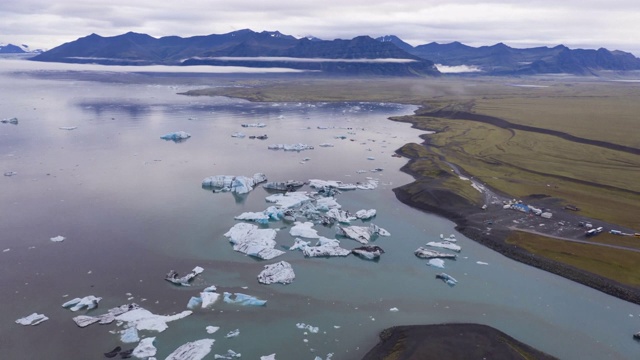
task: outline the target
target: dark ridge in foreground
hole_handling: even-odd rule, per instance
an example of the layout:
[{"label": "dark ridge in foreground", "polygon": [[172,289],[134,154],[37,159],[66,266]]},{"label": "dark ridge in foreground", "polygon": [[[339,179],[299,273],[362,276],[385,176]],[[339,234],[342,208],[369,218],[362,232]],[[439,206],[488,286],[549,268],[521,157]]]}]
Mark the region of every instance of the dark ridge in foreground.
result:
[{"label": "dark ridge in foreground", "polygon": [[475,121],[489,124],[500,128],[520,130],[554,136],[570,141],[578,143],[596,146],[612,150],[626,152],[631,154],[640,155],[640,149],[598,140],[583,138],[559,131],[518,124],[512,123],[503,119],[486,115],[463,111],[440,110],[432,111],[420,112],[415,115],[424,116]]},{"label": "dark ridge in foreground", "polygon": [[362,360],[407,360],[414,359],[427,360],[431,359],[438,360],[494,359],[511,360],[536,359],[541,360],[551,360],[556,358],[519,341],[500,331],[489,326],[477,324],[441,324],[435,325],[396,326],[383,330],[380,335],[380,342],[364,356]]}]

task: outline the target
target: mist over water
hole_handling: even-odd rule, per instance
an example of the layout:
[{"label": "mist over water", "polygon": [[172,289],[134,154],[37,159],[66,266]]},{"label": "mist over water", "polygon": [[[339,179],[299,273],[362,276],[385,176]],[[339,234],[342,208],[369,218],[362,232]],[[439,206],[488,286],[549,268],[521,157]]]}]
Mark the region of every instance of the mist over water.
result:
[{"label": "mist over water", "polygon": [[[5,70],[0,74],[0,119],[18,117],[19,125],[0,124],[0,172],[14,171],[17,175],[0,177],[0,254],[3,269],[0,298],[0,344],[4,358],[93,359],[122,344],[114,330],[123,330],[115,324],[78,328],[71,319],[86,312],[73,313],[60,305],[69,299],[91,295],[103,297],[98,308],[88,313],[96,316],[113,307],[134,302],[157,314],[174,314],[186,310],[187,301],[208,286],[216,285],[219,292],[242,292],[268,301],[266,307],[244,307],[220,302],[208,310],[196,309],[192,315],[174,322],[163,333],[141,332],[141,337],[155,336],[159,360],[185,342],[206,338],[216,339],[209,358],[231,349],[252,360],[275,352],[277,359],[309,359],[334,353],[333,359],[360,359],[377,341],[378,332],[391,325],[472,322],[493,326],[524,342],[563,359],[635,359],[639,348],[630,335],[640,329],[640,307],[510,260],[457,234],[450,221],[412,209],[396,200],[391,189],[412,180],[398,170],[407,161],[390,156],[406,142],[420,142],[420,132],[405,124],[388,121],[387,117],[412,113],[415,107],[395,104],[347,103],[255,103],[219,97],[188,97],[176,94],[191,89],[188,79],[176,79],[175,84],[155,82],[153,76],[118,83],[86,81],[86,74],[75,73],[60,81],[38,77],[41,64],[25,62],[19,73]],[[263,171],[271,181],[322,179],[356,182],[372,177],[380,180],[378,189],[343,192],[336,198],[345,210],[378,209],[373,222],[392,233],[373,242],[387,251],[377,263],[352,256],[344,258],[304,258],[299,251],[289,252],[271,261],[261,261],[234,251],[224,233],[238,222],[233,217],[248,211],[264,211],[269,193],[259,187],[247,195],[215,194],[201,188],[201,180],[210,175],[250,175]],[[446,261],[445,271],[459,281],[453,288],[434,278],[439,271],[413,255],[413,250],[438,237],[454,233],[463,249],[457,261]],[[297,277],[291,285],[260,285],[255,278],[265,265],[284,260],[291,263]],[[197,265],[205,268],[190,287],[176,287],[162,279],[171,268],[184,275]],[[284,222],[272,222],[279,249],[285,250],[295,242]],[[316,147],[299,153],[267,150],[269,144],[301,142]],[[51,319],[34,327],[15,324],[15,320],[34,312],[43,313]],[[193,136],[181,144],[160,140],[160,136],[181,129]],[[300,322],[319,327],[319,333],[310,333],[295,327]],[[320,235],[335,238],[335,229],[316,225]],[[266,128],[242,128],[241,123],[266,123]],[[341,246],[350,249],[361,245],[345,238]],[[222,328],[212,336],[204,330],[209,324]],[[226,339],[224,334],[239,328],[240,336]],[[67,239],[57,244],[48,239],[59,234]],[[268,140],[248,139],[249,135],[268,135]],[[248,135],[242,139],[230,137],[235,131]],[[322,143],[333,143],[333,147],[318,147]],[[215,77],[206,81],[215,86]]]}]

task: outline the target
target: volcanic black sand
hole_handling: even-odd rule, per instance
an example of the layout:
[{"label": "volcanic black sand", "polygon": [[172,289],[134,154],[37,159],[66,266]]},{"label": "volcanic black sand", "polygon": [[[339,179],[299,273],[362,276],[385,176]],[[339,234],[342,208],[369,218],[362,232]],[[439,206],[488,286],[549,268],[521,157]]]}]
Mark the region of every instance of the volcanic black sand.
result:
[{"label": "volcanic black sand", "polygon": [[364,356],[362,360],[424,360],[435,359],[439,360],[476,359],[500,359],[504,360],[529,359],[557,359],[511,337],[504,333],[486,325],[472,324],[441,324],[436,325],[397,326],[384,330],[380,335],[380,342]]}]

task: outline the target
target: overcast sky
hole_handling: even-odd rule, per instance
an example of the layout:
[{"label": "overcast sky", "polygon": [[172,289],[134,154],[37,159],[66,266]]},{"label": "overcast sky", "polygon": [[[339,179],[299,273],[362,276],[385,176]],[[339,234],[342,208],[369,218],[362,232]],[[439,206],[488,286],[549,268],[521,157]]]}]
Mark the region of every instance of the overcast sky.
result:
[{"label": "overcast sky", "polygon": [[571,48],[604,48],[628,51],[640,57],[640,0],[462,0],[444,1],[422,0],[299,0],[293,1],[253,0],[0,0],[0,43],[24,43],[33,48],[51,48],[93,33],[105,36],[113,36],[131,31],[145,33],[155,37],[174,35],[185,37],[197,35],[220,34],[247,28],[257,31],[276,31],[299,37],[311,35],[328,40],[338,38],[349,39],[359,35],[369,35],[373,37],[390,34],[396,35],[414,46],[434,41],[442,43],[457,41],[473,46],[492,45],[501,41],[513,47],[552,46],[563,44]]}]

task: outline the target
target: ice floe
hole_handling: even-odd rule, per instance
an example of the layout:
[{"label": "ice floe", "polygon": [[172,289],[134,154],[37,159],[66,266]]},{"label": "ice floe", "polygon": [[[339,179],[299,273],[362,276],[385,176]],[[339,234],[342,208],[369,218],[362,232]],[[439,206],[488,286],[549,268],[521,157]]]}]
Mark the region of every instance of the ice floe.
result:
[{"label": "ice floe", "polygon": [[307,246],[301,247],[304,256],[309,257],[320,257],[343,256],[348,256],[351,252],[350,250],[340,247],[340,241],[335,239],[329,239],[324,237],[320,237],[316,245],[317,246]]},{"label": "ice floe", "polygon": [[264,270],[258,275],[258,281],[263,284],[270,284],[275,283],[288,284],[292,282],[295,278],[295,274],[292,267],[290,263],[284,261],[280,261],[280,262],[264,266]]},{"label": "ice floe", "polygon": [[157,351],[156,347],[153,344],[156,338],[154,337],[149,337],[141,340],[137,346],[133,350],[132,355],[140,359],[144,359],[155,356]]},{"label": "ice floe", "polygon": [[452,287],[456,285],[457,284],[457,280],[449,275],[445,273],[440,273],[435,275],[436,279],[440,279],[447,284]]},{"label": "ice floe", "polygon": [[179,277],[178,273],[174,270],[170,270],[165,277],[165,280],[177,285],[186,286],[190,286],[190,282],[194,279],[193,278],[203,272],[203,268],[197,265],[190,273],[184,276]]},{"label": "ice floe", "polygon": [[240,358],[241,356],[241,354],[229,349],[226,354],[222,355],[216,354],[214,355],[214,359],[229,359]]},{"label": "ice floe", "polygon": [[246,128],[253,127],[262,128],[268,126],[264,123],[245,123],[241,124],[241,126]]},{"label": "ice floe", "polygon": [[78,128],[77,126],[62,126],[58,128],[61,130],[68,130],[66,131],[74,130]]},{"label": "ice floe", "polygon": [[445,262],[440,258],[431,258],[433,259],[428,259],[430,260],[426,263],[430,266],[444,269],[446,267],[444,266]]},{"label": "ice floe", "polygon": [[265,200],[270,203],[274,203],[278,206],[284,208],[294,209],[299,207],[307,203],[311,202],[311,198],[304,192],[288,192],[284,194],[279,193],[271,195],[266,197]]},{"label": "ice floe", "polygon": [[376,216],[376,212],[377,213],[375,209],[371,209],[367,210],[363,209],[364,210],[360,210],[355,213],[355,217],[358,219],[365,220],[370,219]]},{"label": "ice floe", "polygon": [[356,217],[351,215],[349,212],[337,209],[338,208],[333,208],[328,211],[325,215],[329,220],[340,222],[338,223],[348,224],[352,221],[356,220],[358,218]]},{"label": "ice floe", "polygon": [[215,341],[214,339],[203,339],[187,343],[182,345],[172,352],[165,360],[200,360],[209,354],[213,345]]},{"label": "ice floe", "polygon": [[329,211],[335,209],[340,209],[342,206],[338,203],[334,197],[328,196],[330,197],[326,197],[318,198],[316,201],[316,207],[318,210],[325,211]]},{"label": "ice floe", "polygon": [[336,188],[340,190],[354,190],[358,187],[354,184],[343,183],[342,181],[327,180],[311,179],[309,181],[309,186],[316,189],[327,188],[325,187],[332,188]]},{"label": "ice floe", "polygon": [[213,334],[217,332],[220,328],[221,327],[213,326],[207,326],[205,329],[208,334]]},{"label": "ice floe", "polygon": [[244,138],[246,135],[244,133],[240,132],[236,132],[232,134],[231,137],[238,138]]},{"label": "ice floe", "polygon": [[286,191],[294,191],[298,188],[302,187],[305,183],[301,181],[291,180],[287,180],[289,181],[277,182],[268,182],[263,185],[263,188],[271,190]]},{"label": "ice floe", "polygon": [[161,136],[160,138],[164,140],[168,140],[172,141],[177,142],[185,141],[187,139],[191,137],[192,136],[188,133],[184,131],[179,131],[175,132],[171,132]]},{"label": "ice floe", "polygon": [[371,239],[372,235],[385,236],[390,236],[390,233],[384,229],[377,226],[377,225],[372,224],[368,227],[356,226],[338,226],[338,234],[357,241],[363,244],[367,244]]},{"label": "ice floe", "polygon": [[233,245],[234,250],[245,254],[263,259],[268,260],[283,254],[283,251],[275,249],[276,243],[274,240],[276,236],[276,230],[272,229],[259,229],[256,225],[245,223],[237,223],[225,235]]},{"label": "ice floe", "polygon": [[319,328],[303,323],[297,323],[296,326],[297,328],[305,330],[311,333],[317,333],[319,332]]},{"label": "ice floe", "polygon": [[228,292],[224,292],[224,302],[232,304],[236,304],[246,306],[265,306],[267,301],[256,298],[256,297],[241,293],[236,293],[232,294]]},{"label": "ice floe", "polygon": [[392,308],[390,308],[389,311],[394,312],[398,312],[399,310],[398,308],[394,307]]},{"label": "ice floe", "polygon": [[330,143],[322,143],[318,145],[321,147],[334,147],[334,144]]},{"label": "ice floe", "polygon": [[240,332],[240,330],[238,329],[236,329],[229,332],[225,335],[225,338],[231,338],[239,336]]},{"label": "ice floe", "polygon": [[88,311],[97,307],[99,302],[103,298],[90,295],[82,298],[75,298],[64,303],[62,305],[63,308],[68,308],[72,311],[77,311],[86,307]]},{"label": "ice floe", "polygon": [[479,261],[475,262],[479,265],[489,265],[487,262]]},{"label": "ice floe", "polygon": [[62,236],[59,235],[51,238],[49,239],[53,242],[61,242],[65,240],[66,238]]},{"label": "ice floe", "polygon": [[205,178],[202,182],[202,187],[208,189],[212,189],[213,192],[230,192],[240,194],[245,194],[251,191],[256,185],[267,181],[266,175],[262,173],[256,173],[251,177],[227,175],[216,175]]},{"label": "ice floe", "polygon": [[448,249],[453,251],[460,252],[462,248],[458,245],[447,241],[444,241],[440,242],[429,242],[425,245],[429,246]]},{"label": "ice floe", "polygon": [[124,330],[120,331],[120,341],[124,343],[136,343],[140,341],[140,340],[137,329],[134,327],[129,327]]},{"label": "ice floe", "polygon": [[202,303],[201,304],[202,308],[209,308],[217,302],[220,296],[221,295],[215,292],[205,291],[200,293],[200,298],[202,299]]},{"label": "ice floe", "polygon": [[17,172],[13,171],[7,171],[9,172],[5,172],[4,175],[5,176],[9,177],[17,175]]},{"label": "ice floe", "polygon": [[114,318],[117,320],[126,323],[125,328],[135,327],[138,331],[142,330],[162,332],[168,328],[167,323],[181,319],[192,314],[192,311],[186,310],[174,315],[160,315],[154,314],[143,308],[138,308],[119,315]]},{"label": "ice floe", "polygon": [[273,354],[262,356],[261,355],[260,360],[276,360],[275,355],[277,354],[275,353]]},{"label": "ice floe", "polygon": [[300,143],[296,143],[298,144],[273,144],[268,146],[268,149],[273,150],[295,151],[313,150],[314,148],[313,146],[306,144]]},{"label": "ice floe", "polygon": [[18,118],[14,117],[12,118],[8,118],[0,120],[0,123],[6,123],[16,125],[18,124]]},{"label": "ice floe", "polygon": [[22,318],[16,319],[15,323],[27,326],[29,325],[34,326],[39,324],[49,319],[48,317],[43,314],[33,313],[32,314]]},{"label": "ice floe", "polygon": [[295,237],[312,238],[312,239],[319,238],[319,235],[317,234],[317,230],[313,229],[314,224],[311,222],[295,222],[293,227],[289,230],[290,235]]},{"label": "ice floe", "polygon": [[140,308],[136,303],[132,303],[109,309],[107,313],[97,316],[80,315],[73,318],[73,320],[78,326],[82,328],[95,323],[106,324],[111,323],[116,320],[116,317],[129,311],[135,310]]},{"label": "ice floe", "polygon": [[378,259],[384,252],[384,251],[381,247],[373,245],[367,245],[360,247],[352,249],[352,253],[361,257],[365,259],[372,260]]},{"label": "ice floe", "polygon": [[417,257],[429,259],[432,258],[441,258],[456,259],[458,255],[452,254],[444,253],[429,249],[423,247],[419,247],[414,253]]}]

